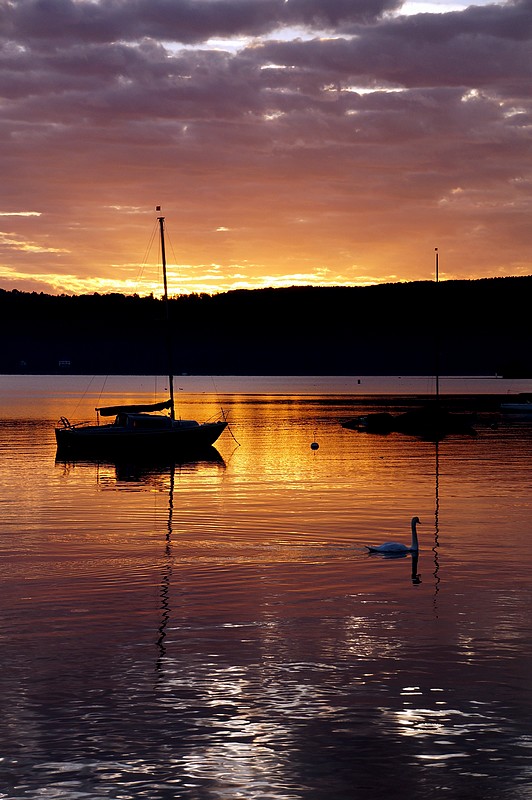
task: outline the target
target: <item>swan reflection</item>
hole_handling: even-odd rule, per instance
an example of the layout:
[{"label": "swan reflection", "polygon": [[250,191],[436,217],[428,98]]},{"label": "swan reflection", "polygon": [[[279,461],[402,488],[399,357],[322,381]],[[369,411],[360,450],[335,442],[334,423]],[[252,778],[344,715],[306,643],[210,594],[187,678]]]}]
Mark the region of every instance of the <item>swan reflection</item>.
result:
[{"label": "swan reflection", "polygon": [[370,551],[367,556],[372,558],[379,557],[384,560],[399,560],[407,558],[407,556],[411,555],[411,570],[410,577],[413,585],[417,585],[421,584],[421,576],[418,572],[418,565],[419,555],[418,551],[408,552],[410,551],[394,552],[390,552],[388,553],[384,552]]}]

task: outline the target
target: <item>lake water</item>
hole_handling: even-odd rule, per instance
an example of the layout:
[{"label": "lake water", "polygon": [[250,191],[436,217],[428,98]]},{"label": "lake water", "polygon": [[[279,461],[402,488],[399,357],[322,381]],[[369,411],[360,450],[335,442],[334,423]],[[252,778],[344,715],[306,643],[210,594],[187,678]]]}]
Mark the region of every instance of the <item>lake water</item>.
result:
[{"label": "lake water", "polygon": [[[83,377],[0,377],[0,569],[2,588],[0,599],[0,799],[63,800],[347,800],[393,798],[532,799],[532,421],[481,417],[476,436],[450,436],[437,444],[402,435],[374,436],[343,429],[338,420],[363,410],[363,395],[386,394],[408,381],[406,391],[432,392],[431,379],[306,378],[253,379],[180,377],[177,382],[182,416],[207,420],[222,403],[231,423],[208,460],[181,464],[56,462],[53,426],[59,417],[87,418],[102,404],[153,392],[153,378],[112,378],[101,388]],[[409,542],[411,516],[421,517],[419,560],[368,555],[363,546],[392,539]],[[448,381],[443,391],[532,391],[531,381]]]}]

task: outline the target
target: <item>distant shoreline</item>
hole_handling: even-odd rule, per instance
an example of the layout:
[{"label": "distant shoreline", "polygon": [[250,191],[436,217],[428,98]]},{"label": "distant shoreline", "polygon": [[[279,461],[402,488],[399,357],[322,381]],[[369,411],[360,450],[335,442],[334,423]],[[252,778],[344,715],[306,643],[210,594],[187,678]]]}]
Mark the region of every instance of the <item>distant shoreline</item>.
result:
[{"label": "distant shoreline", "polygon": [[[307,375],[333,376],[402,375],[432,375],[481,376],[532,377],[532,336],[529,301],[532,291],[532,276],[464,281],[425,282],[358,287],[294,287],[287,289],[236,291],[221,295],[181,296],[170,301],[170,336],[175,375]],[[0,291],[0,331],[7,346],[0,353],[0,374],[140,375],[167,372],[168,362],[166,327],[160,300],[121,295],[51,296]]]},{"label": "distant shoreline", "polygon": [[[355,404],[377,404],[393,400],[406,405],[435,400],[436,380],[432,375],[399,376],[391,375],[222,375],[187,374],[174,376],[174,387],[176,394],[199,395],[247,395],[338,397]],[[21,392],[51,396],[121,397],[125,395],[143,397],[164,394],[167,390],[168,376],[149,374],[94,374],[44,373],[34,374],[0,373],[0,393]],[[439,396],[446,403],[468,404],[469,400],[488,405],[501,402],[519,395],[532,393],[532,379],[508,379],[491,375],[456,375],[439,377]]]}]

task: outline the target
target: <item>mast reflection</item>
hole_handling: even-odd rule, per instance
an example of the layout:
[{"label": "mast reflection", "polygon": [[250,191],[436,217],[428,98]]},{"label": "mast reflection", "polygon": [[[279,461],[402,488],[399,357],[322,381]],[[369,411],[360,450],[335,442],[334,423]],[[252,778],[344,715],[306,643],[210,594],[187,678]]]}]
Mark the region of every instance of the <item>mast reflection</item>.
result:
[{"label": "mast reflection", "polygon": [[170,589],[173,566],[172,544],[173,522],[173,512],[174,508],[173,504],[175,479],[175,466],[173,466],[170,473],[167,528],[165,536],[165,558],[162,571],[160,593],[160,603],[161,617],[156,644],[158,651],[158,656],[155,669],[158,673],[162,671],[163,660],[166,653],[165,639],[166,637],[166,630],[170,617],[171,612],[170,601]]},{"label": "mast reflection", "polygon": [[75,469],[96,470],[96,483],[100,490],[109,489],[123,491],[137,490],[161,493],[168,492],[168,500],[164,546],[159,592],[159,603],[160,617],[155,640],[157,651],[155,670],[160,680],[163,669],[163,664],[167,649],[166,643],[167,629],[171,615],[171,602],[170,593],[174,560],[172,535],[173,537],[174,495],[176,474],[185,475],[211,468],[225,469],[226,463],[218,451],[213,447],[208,447],[195,457],[177,460],[169,459],[134,459],[106,460],[86,458],[65,460],[60,458],[55,459],[56,466],[62,467],[66,475]]}]

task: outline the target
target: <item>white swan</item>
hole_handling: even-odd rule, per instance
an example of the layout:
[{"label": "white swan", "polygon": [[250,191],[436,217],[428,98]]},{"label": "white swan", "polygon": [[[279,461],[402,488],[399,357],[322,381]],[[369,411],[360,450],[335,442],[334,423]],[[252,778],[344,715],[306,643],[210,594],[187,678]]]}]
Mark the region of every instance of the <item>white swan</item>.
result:
[{"label": "white swan", "polygon": [[410,552],[417,553],[419,548],[416,525],[421,524],[418,517],[414,516],[411,521],[412,535],[412,542],[410,547],[404,544],[396,542],[387,542],[379,546],[372,546],[366,545],[369,552],[374,553],[395,554],[408,553]]}]

